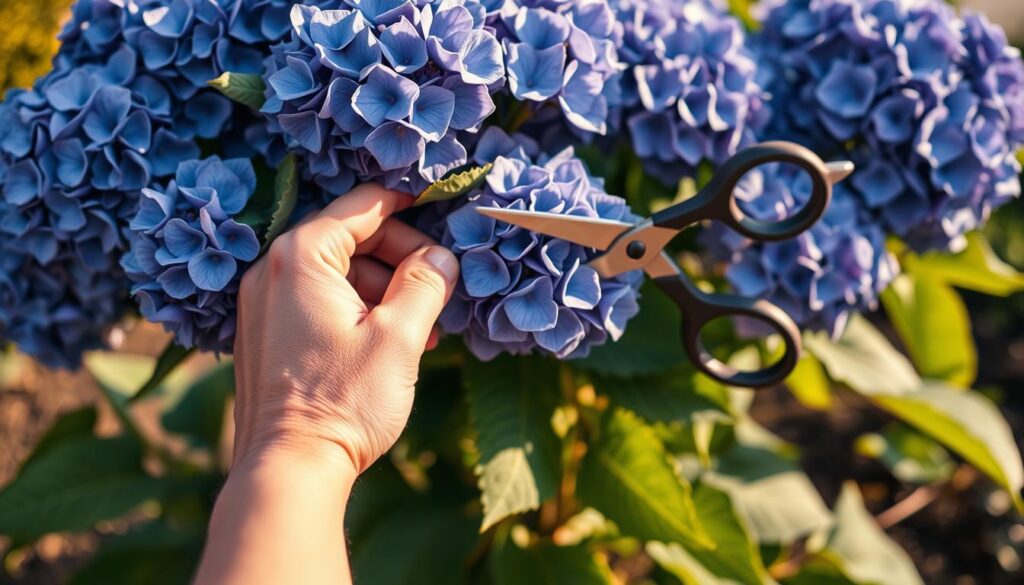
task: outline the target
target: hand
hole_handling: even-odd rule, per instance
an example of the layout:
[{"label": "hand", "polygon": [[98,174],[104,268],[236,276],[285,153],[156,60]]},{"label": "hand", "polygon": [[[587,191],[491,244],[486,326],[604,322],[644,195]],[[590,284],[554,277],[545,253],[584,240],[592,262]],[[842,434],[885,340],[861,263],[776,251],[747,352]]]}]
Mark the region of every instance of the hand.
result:
[{"label": "hand", "polygon": [[458,278],[458,262],[451,252],[391,215],[412,203],[408,195],[365,184],[338,199],[320,213],[275,240],[266,256],[249,269],[241,284],[235,352],[237,380],[235,466],[273,451],[320,453],[348,459],[358,473],[366,469],[396,442],[410,415],[420,359],[427,346],[437,343],[434,325]]}]

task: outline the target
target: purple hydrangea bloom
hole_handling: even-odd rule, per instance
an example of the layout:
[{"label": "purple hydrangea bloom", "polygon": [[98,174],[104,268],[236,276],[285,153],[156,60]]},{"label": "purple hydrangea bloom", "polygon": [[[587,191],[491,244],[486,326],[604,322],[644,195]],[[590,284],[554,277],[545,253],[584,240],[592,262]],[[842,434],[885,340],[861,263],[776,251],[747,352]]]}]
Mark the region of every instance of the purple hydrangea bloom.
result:
[{"label": "purple hydrangea bloom", "polygon": [[937,248],[954,249],[962,243],[964,233],[980,227],[993,209],[1020,194],[1020,166],[1014,155],[1024,142],[1024,65],[1017,50],[1008,46],[1003,31],[976,14],[958,18],[954,10],[941,1],[879,0],[801,0],[784,3],[774,0],[768,4],[763,35],[757,40],[763,63],[773,64],[766,82],[773,97],[773,126],[767,134],[806,143],[826,156],[850,156],[860,169],[849,181],[855,193],[891,233],[902,237],[918,250]]},{"label": "purple hydrangea bloom", "polygon": [[756,142],[755,133],[765,125],[767,115],[761,88],[755,80],[756,63],[745,45],[743,26],[716,2],[702,1],[677,2],[670,0],[613,0],[612,5],[624,29],[618,56],[630,66],[622,79],[618,103],[623,124],[628,131],[636,154],[645,162],[649,171],[666,181],[674,183],[684,176],[692,176],[697,166],[706,161],[719,165],[740,149]]},{"label": "purple hydrangea bloom", "polygon": [[10,91],[0,109],[0,181],[3,197],[0,231],[6,233],[3,254],[23,257],[18,273],[10,277],[22,280],[21,304],[7,308],[10,318],[0,336],[14,341],[24,350],[52,366],[75,367],[83,350],[100,346],[105,331],[121,316],[128,286],[117,262],[125,243],[120,228],[137,203],[138,192],[156,178],[172,174],[180,161],[196,156],[199,150],[193,141],[179,137],[172,128],[165,91],[152,78],[137,68],[136,53],[125,45],[103,61],[55,70],[38,81],[33,89]]},{"label": "purple hydrangea bloom", "polygon": [[485,26],[486,9],[477,2],[454,3],[434,1],[417,4],[396,0],[350,1],[344,10],[323,10],[317,7],[295,6],[291,14],[293,29],[290,40],[274,48],[272,57],[267,60],[267,101],[263,109],[273,131],[284,135],[290,147],[304,152],[308,171],[318,184],[335,195],[348,191],[357,179],[378,181],[390,188],[417,191],[468,161],[463,134],[478,130],[482,121],[496,109],[490,95],[503,85],[505,74],[501,47],[493,32]]},{"label": "purple hydrangea bloom", "polygon": [[[898,263],[885,247],[885,233],[844,181],[834,187],[833,198],[823,218],[810,230],[793,239],[779,242],[757,243],[717,224],[701,235],[712,256],[729,261],[725,276],[739,294],[753,298],[765,298],[779,306],[802,327],[827,331],[834,335],[841,333],[850,314],[872,308],[876,305],[878,295],[887,287],[898,271]],[[741,207],[750,217],[764,221],[779,221],[803,207],[810,197],[811,183],[809,176],[791,165],[772,164],[751,171],[741,180],[736,192]],[[754,323],[743,322],[744,327],[757,327]]]},{"label": "purple hydrangea bloom", "polygon": [[134,284],[132,291],[145,319],[162,324],[182,346],[228,353],[232,352],[236,323],[237,294],[242,273],[260,252],[259,240],[251,227],[234,219],[248,202],[256,187],[256,176],[250,162],[245,159],[222,160],[218,157],[184,162],[166,189],[143,189],[138,210],[130,222],[130,250],[122,257],[121,265]]},{"label": "purple hydrangea bloom", "polygon": [[525,156],[526,149],[509,141],[510,156],[498,156],[483,188],[458,201],[450,211],[441,203],[442,213],[426,213],[418,224],[453,251],[461,262],[461,279],[439,322],[445,332],[463,335],[470,350],[480,359],[488,360],[503,352],[522,354],[538,351],[561,358],[586,356],[592,347],[621,336],[628,320],[638,312],[637,297],[642,274],[633,271],[612,279],[603,279],[586,263],[596,255],[596,251],[487,218],[475,211],[482,206],[522,209],[632,221],[634,217],[623,199],[606,194],[599,179],[592,178],[570,149],[549,159],[542,157],[535,163]]},{"label": "purple hydrangea bloom", "polygon": [[496,5],[489,18],[502,42],[507,61],[508,89],[514,99],[534,106],[534,110],[544,103],[557,103],[566,121],[576,130],[588,133],[606,134],[610,102],[618,99],[618,79],[625,66],[620,63],[617,48],[621,43],[621,28],[607,0],[589,0],[582,2],[568,2],[557,0],[510,0]]}]

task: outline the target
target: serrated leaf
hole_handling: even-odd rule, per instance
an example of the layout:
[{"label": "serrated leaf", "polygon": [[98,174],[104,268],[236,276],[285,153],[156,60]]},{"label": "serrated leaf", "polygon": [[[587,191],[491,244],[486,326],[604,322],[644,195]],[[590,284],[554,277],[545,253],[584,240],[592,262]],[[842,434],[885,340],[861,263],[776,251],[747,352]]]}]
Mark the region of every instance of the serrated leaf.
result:
[{"label": "serrated leaf", "polygon": [[793,462],[770,449],[742,445],[720,453],[715,470],[703,474],[702,481],[728,492],[736,509],[746,520],[753,538],[758,542],[788,545],[801,538],[832,526],[831,513],[806,474]]},{"label": "serrated leaf", "polygon": [[926,273],[951,285],[992,295],[1005,296],[1024,290],[1024,276],[997,256],[981,232],[973,232],[967,235],[968,245],[964,250],[956,254],[932,252],[919,256],[909,253],[904,253],[901,263],[905,272],[912,274]]},{"label": "serrated leaf", "polygon": [[433,183],[420,193],[415,202],[416,206],[434,202],[452,199],[466,194],[480,186],[493,166],[490,162],[482,166],[469,168],[463,171],[451,174]]},{"label": "serrated leaf", "polygon": [[498,539],[491,554],[491,576],[495,585],[561,585],[569,583],[576,585],[612,585],[618,582],[614,577],[605,557],[588,549],[586,545],[558,546],[547,540],[532,543],[522,549],[513,539],[505,536]]},{"label": "serrated leaf", "polygon": [[918,585],[923,583],[911,559],[896,543],[891,540],[877,524],[871,514],[865,509],[861,495],[855,483],[848,482],[844,486],[834,510],[836,526],[827,543],[824,557],[833,556],[833,561],[837,561],[843,573],[856,583],[870,583],[876,585]]},{"label": "serrated leaf", "polygon": [[554,361],[530,357],[517,358],[504,356],[486,364],[472,360],[467,364],[465,378],[472,421],[478,437],[477,442],[481,457],[478,469],[484,514],[481,532],[508,516],[538,508],[543,501],[554,496],[560,474],[560,442],[551,425],[551,418],[560,400],[557,365]]},{"label": "serrated leaf", "polygon": [[609,342],[593,349],[587,358],[573,361],[573,365],[586,370],[623,377],[662,373],[688,363],[681,342],[681,326],[679,310],[675,303],[648,281],[641,290],[640,313],[627,323],[625,334],[616,342]]},{"label": "serrated leaf", "polygon": [[275,196],[270,222],[264,235],[263,251],[267,250],[274,240],[284,232],[288,224],[297,202],[298,192],[298,174],[295,154],[289,154],[282,162],[278,168],[275,180],[275,186],[274,190]]},{"label": "serrated leaf", "polygon": [[634,412],[650,423],[660,422],[669,423],[680,422],[690,424],[695,416],[716,412],[726,418],[730,417],[729,393],[725,387],[696,372],[687,366],[659,375],[623,378],[600,374],[591,375],[591,380],[599,393],[607,395],[613,404]]},{"label": "serrated leaf", "polygon": [[749,585],[769,585],[774,584],[764,567],[759,548],[748,528],[744,519],[736,510],[730,496],[725,492],[705,482],[700,482],[693,489],[693,499],[701,527],[715,545],[710,549],[689,548],[688,552],[713,574],[738,583]]},{"label": "serrated leaf", "polygon": [[463,512],[459,507],[434,504],[418,504],[397,508],[372,528],[352,556],[352,572],[354,582],[378,585],[406,585],[412,583],[427,585],[449,585],[462,582],[466,560],[476,543],[476,520]]},{"label": "serrated leaf", "polygon": [[932,438],[902,423],[892,422],[878,433],[864,434],[855,441],[855,451],[863,456],[876,459],[882,464],[900,481],[913,484],[931,484],[949,479],[957,467],[945,448]]},{"label": "serrated leaf", "polygon": [[898,396],[867,394],[874,403],[954,451],[1009,492],[1019,510],[1024,510],[1020,492],[1024,484],[1024,468],[1012,431],[997,407],[979,393],[954,389],[939,382],[927,381],[917,391]]},{"label": "serrated leaf", "polygon": [[166,487],[163,481],[144,474],[141,467],[142,447],[133,435],[114,438],[85,437],[53,447],[22,469],[12,483],[0,491],[0,533],[21,540],[31,540],[48,533],[85,530],[100,520],[112,519],[127,512],[144,501],[158,497]]},{"label": "serrated leaf", "polygon": [[834,341],[824,332],[804,333],[804,346],[818,358],[833,379],[845,383],[853,389],[863,393],[898,395],[920,388],[921,380],[908,360],[893,347],[886,338],[862,316],[854,315],[850,320],[841,338]]},{"label": "serrated leaf", "polygon": [[161,421],[164,428],[168,431],[185,435],[193,444],[216,450],[220,443],[225,415],[227,400],[233,393],[235,388],[234,368],[232,361],[218,366],[210,373],[187,389],[177,404],[163,414]]},{"label": "serrated leaf", "polygon": [[977,374],[978,359],[971,330],[970,318],[966,307],[956,290],[930,273],[900,274],[881,296],[887,314],[907,349],[916,368],[923,376],[943,380],[955,386],[966,388],[973,383]]},{"label": "serrated leaf", "polygon": [[211,86],[232,100],[247,106],[255,110],[262,108],[265,102],[265,94],[266,87],[260,74],[247,74],[226,72],[217,78],[206,82]]},{"label": "serrated leaf", "polygon": [[790,391],[798,401],[806,407],[816,410],[828,410],[833,405],[832,389],[827,376],[820,361],[810,353],[805,353],[799,359],[795,368],[785,382]]},{"label": "serrated leaf", "polygon": [[715,546],[702,529],[698,520],[690,485],[677,475],[668,461],[663,446],[651,428],[643,423],[637,416],[623,409],[616,409],[603,417],[599,437],[591,445],[581,465],[578,481],[577,494],[583,505],[593,507],[617,524],[622,533],[639,539],[681,543],[689,547],[708,549]]}]

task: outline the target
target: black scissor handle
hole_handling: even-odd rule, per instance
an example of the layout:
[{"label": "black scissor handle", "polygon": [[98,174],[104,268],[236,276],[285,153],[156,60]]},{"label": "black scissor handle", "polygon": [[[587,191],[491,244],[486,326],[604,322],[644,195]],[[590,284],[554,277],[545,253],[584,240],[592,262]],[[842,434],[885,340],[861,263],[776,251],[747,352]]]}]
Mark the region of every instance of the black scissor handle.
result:
[{"label": "black scissor handle", "polygon": [[[682,313],[683,318],[681,335],[684,348],[697,368],[706,375],[726,385],[756,388],[770,386],[783,382],[797,365],[801,350],[800,332],[797,326],[782,309],[763,299],[753,299],[736,295],[718,294],[706,294],[696,289],[681,274],[653,279],[658,287],[677,303]],[[737,316],[752,318],[767,324],[781,336],[785,345],[785,353],[773,364],[757,371],[740,371],[717,359],[706,350],[701,339],[701,330],[716,318]]]},{"label": "black scissor handle", "polygon": [[[678,230],[682,230],[702,220],[709,219],[720,221],[748,238],[761,241],[783,240],[799,235],[813,226],[824,213],[831,198],[832,191],[828,168],[818,155],[806,148],[794,143],[778,141],[759,144],[740,151],[723,164],[706,186],[693,198],[654,214],[651,219],[656,226]],[[762,221],[751,218],[742,211],[735,197],[735,188],[744,175],[756,167],[772,163],[787,163],[795,165],[807,172],[812,182],[812,191],[809,199],[801,209],[788,218],[776,221]]]}]

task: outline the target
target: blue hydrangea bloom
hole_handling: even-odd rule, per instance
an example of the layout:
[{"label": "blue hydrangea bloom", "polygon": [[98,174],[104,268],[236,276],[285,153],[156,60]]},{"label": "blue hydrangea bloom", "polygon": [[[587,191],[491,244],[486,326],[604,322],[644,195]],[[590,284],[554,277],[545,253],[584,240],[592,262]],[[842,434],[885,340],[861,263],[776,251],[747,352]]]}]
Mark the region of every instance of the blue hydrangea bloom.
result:
[{"label": "blue hydrangea bloom", "polygon": [[21,280],[23,294],[17,304],[3,308],[10,316],[0,335],[51,366],[75,367],[83,350],[101,346],[105,331],[119,318],[126,305],[127,282],[117,263],[125,243],[120,228],[137,203],[138,192],[157,178],[173,173],[179,162],[199,154],[194,141],[176,135],[169,116],[167,91],[154,79],[137,68],[136,53],[124,45],[105,60],[69,68],[59,67],[38,81],[33,89],[10,91],[0,109],[0,183],[3,201],[0,228],[5,235],[2,254],[22,258],[19,272],[10,276]]},{"label": "blue hydrangea bloom", "polygon": [[620,62],[617,48],[621,43],[621,28],[607,0],[589,0],[585,2],[567,2],[559,0],[509,0],[495,5],[489,20],[502,42],[507,61],[508,89],[514,99],[533,105],[535,110],[545,103],[556,103],[566,121],[576,130],[588,133],[606,134],[610,103],[618,98],[618,80],[625,66]]},{"label": "blue hydrangea bloom", "polygon": [[[830,206],[821,220],[810,230],[793,239],[779,242],[757,243],[716,224],[700,236],[712,256],[727,261],[726,277],[736,291],[744,296],[767,299],[779,306],[802,327],[827,331],[834,335],[841,333],[850,314],[874,308],[878,297],[898,272],[897,260],[886,250],[884,232],[846,182],[836,185]],[[750,217],[764,221],[778,221],[801,209],[810,197],[811,181],[807,174],[790,165],[775,164],[762,167],[748,173],[741,181],[736,192],[740,206]],[[756,322],[744,322],[742,326],[755,333]]]},{"label": "blue hydrangea bloom", "polygon": [[468,161],[463,135],[478,130],[483,120],[496,109],[490,94],[502,86],[505,76],[501,46],[492,31],[485,26],[486,9],[477,2],[456,3],[433,1],[414,4],[396,0],[362,1],[350,0],[342,10],[330,10],[296,5],[291,14],[293,28],[290,40],[275,47],[266,65],[267,101],[264,107],[272,131],[284,135],[290,147],[305,153],[307,171],[320,186],[335,195],[347,192],[357,179],[378,181],[390,188],[417,191]]},{"label": "blue hydrangea bloom", "polygon": [[617,107],[636,154],[645,161],[648,171],[668,182],[676,182],[683,176],[692,176],[697,166],[706,161],[717,165],[756,140],[756,134],[766,123],[767,112],[762,89],[755,80],[757,65],[746,45],[746,37],[741,23],[715,1],[613,0],[616,17],[624,28],[618,57],[630,66],[622,78]]},{"label": "blue hydrangea bloom", "polygon": [[758,40],[761,62],[775,65],[766,69],[767,85],[773,97],[773,123],[768,135],[805,142],[827,156],[852,157],[860,171],[849,180],[853,190],[889,232],[902,237],[917,249],[955,249],[963,242],[963,233],[980,227],[993,209],[1020,194],[1019,166],[1014,154],[1024,143],[1024,65],[1017,50],[1008,45],[1002,30],[973,13],[960,18],[941,0],[916,1],[906,0],[799,0],[784,3],[774,0],[768,4],[763,35]]},{"label": "blue hydrangea bloom", "polygon": [[143,189],[137,213],[130,220],[130,248],[120,262],[133,284],[131,291],[146,319],[163,325],[182,346],[228,353],[232,351],[235,331],[237,294],[242,273],[259,254],[260,244],[253,228],[234,219],[248,202],[256,187],[256,176],[249,160],[212,158],[188,161],[180,166],[175,177],[165,189]]},{"label": "blue hydrangea bloom", "polygon": [[590,348],[621,336],[629,319],[638,312],[637,296],[642,274],[635,272],[604,280],[586,263],[596,255],[596,251],[498,222],[475,211],[482,206],[521,209],[632,221],[634,217],[623,199],[606,194],[599,179],[592,178],[570,149],[548,159],[542,156],[535,162],[525,155],[527,149],[505,136],[492,133],[491,146],[497,148],[505,142],[509,156],[498,156],[484,186],[450,207],[440,203],[441,213],[425,213],[418,224],[452,250],[460,260],[462,273],[457,289],[439,320],[444,332],[463,335],[470,350],[480,359],[488,360],[501,353],[524,354],[536,351],[562,358],[587,356]]}]

